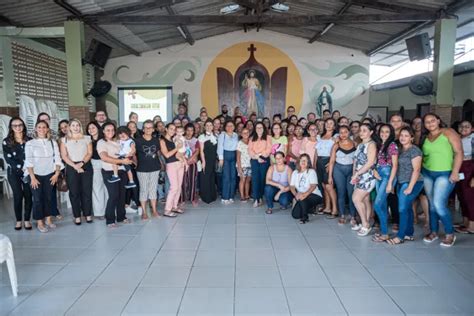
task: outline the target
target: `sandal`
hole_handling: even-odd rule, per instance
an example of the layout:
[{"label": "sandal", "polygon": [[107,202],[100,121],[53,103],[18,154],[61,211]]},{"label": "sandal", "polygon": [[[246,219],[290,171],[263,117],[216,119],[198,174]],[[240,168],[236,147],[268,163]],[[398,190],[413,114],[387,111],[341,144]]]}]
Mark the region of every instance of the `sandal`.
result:
[{"label": "sandal", "polygon": [[177,217],[177,214],[171,211],[169,212],[165,212],[164,211],[163,216],[172,218]]},{"label": "sandal", "polygon": [[391,238],[387,235],[383,236],[384,235],[379,234],[375,234],[373,238],[372,237],[372,241],[377,242],[386,242]]},{"label": "sandal", "polygon": [[328,215],[325,217],[328,219],[334,219],[338,217],[338,214],[332,214],[332,213]]},{"label": "sandal", "polygon": [[456,238],[456,236],[454,235],[452,235],[452,238],[448,238],[446,235],[445,239],[440,243],[440,246],[447,247],[451,247],[455,244]]},{"label": "sandal", "polygon": [[22,222],[17,222],[15,227],[13,228],[16,230],[21,230],[22,228]]},{"label": "sandal", "polygon": [[264,212],[267,214],[272,214],[273,212],[271,208],[268,209]]},{"label": "sandal", "polygon": [[184,211],[178,208],[172,211],[172,212],[180,214],[183,214],[184,212]]},{"label": "sandal", "polygon": [[405,241],[397,237],[393,237],[395,238],[388,239],[386,242],[390,245],[394,245],[403,244],[404,242]]},{"label": "sandal", "polygon": [[338,220],[338,224],[343,225],[347,224],[346,223],[346,219],[343,217],[342,217]]},{"label": "sandal", "polygon": [[414,236],[405,236],[404,239],[406,241],[415,241],[415,240]]},{"label": "sandal", "polygon": [[368,227],[362,227],[357,233],[358,236],[364,237],[368,235],[372,229],[371,227],[367,228]]},{"label": "sandal", "polygon": [[128,219],[125,219],[120,223],[124,224],[128,224],[132,222]]},{"label": "sandal", "polygon": [[28,222],[24,222],[24,228],[27,230],[32,230],[32,226],[31,222],[27,221]]},{"label": "sandal", "polygon": [[431,234],[426,235],[423,239],[424,242],[431,243],[437,240],[438,239],[439,239],[438,235],[433,233],[429,233]]}]

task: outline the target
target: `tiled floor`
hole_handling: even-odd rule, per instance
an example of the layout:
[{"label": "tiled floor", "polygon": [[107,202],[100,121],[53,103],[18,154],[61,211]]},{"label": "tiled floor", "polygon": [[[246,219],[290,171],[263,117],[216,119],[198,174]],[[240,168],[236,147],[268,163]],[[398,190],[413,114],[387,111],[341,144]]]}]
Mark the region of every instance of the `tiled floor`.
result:
[{"label": "tiled floor", "polygon": [[15,299],[11,294],[7,272],[4,264],[0,286],[0,315],[240,315],[474,315],[474,236],[459,235],[456,247],[442,250],[438,244],[426,245],[419,239],[423,231],[417,229],[417,240],[395,247],[371,242],[370,237],[359,238],[346,226],[340,226],[334,221],[315,215],[307,225],[300,225],[291,218],[288,211],[279,211],[265,216],[263,209],[252,209],[249,204],[236,204],[224,207],[219,203],[198,206],[175,219],[163,218],[143,222],[132,216],[133,223],[114,229],[107,229],[104,222],[98,221],[90,225],[74,226],[69,216],[58,224],[58,228],[46,235],[35,231],[13,231],[11,201],[0,200],[0,232],[9,236],[13,242],[20,288],[19,296]]}]

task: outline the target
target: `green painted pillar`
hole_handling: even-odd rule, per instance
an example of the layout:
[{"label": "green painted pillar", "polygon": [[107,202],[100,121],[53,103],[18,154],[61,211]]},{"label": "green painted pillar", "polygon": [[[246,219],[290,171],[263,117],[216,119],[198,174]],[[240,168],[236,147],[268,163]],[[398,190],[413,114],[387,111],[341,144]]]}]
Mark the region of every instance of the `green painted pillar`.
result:
[{"label": "green painted pillar", "polygon": [[457,19],[441,19],[435,22],[434,53],[433,78],[436,93],[434,101],[434,110],[446,123],[450,124],[451,121],[452,109],[454,101],[453,92],[454,55],[456,39]]},{"label": "green painted pillar", "polygon": [[81,120],[84,125],[89,119],[89,110],[87,106],[87,101],[84,96],[85,92],[85,69],[82,64],[82,60],[85,51],[84,28],[83,22],[79,21],[67,21],[64,23],[65,35],[65,42],[68,86],[69,108],[69,114],[71,118],[73,117]]}]

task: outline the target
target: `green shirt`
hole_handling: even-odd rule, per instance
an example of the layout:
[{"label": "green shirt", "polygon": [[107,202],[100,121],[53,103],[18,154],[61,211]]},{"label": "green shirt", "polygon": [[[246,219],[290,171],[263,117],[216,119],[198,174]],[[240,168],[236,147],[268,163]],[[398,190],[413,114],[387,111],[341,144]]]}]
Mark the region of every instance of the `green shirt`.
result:
[{"label": "green shirt", "polygon": [[423,168],[424,168],[430,171],[451,171],[453,166],[454,156],[454,151],[451,144],[446,136],[442,132],[434,141],[430,141],[427,137],[425,140],[422,147],[423,155]]}]

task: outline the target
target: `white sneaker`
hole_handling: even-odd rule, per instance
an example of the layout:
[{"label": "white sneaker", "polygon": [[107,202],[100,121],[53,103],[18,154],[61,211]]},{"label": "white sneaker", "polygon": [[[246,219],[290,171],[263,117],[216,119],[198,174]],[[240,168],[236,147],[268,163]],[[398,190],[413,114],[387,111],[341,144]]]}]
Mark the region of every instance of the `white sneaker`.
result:
[{"label": "white sneaker", "polygon": [[127,214],[136,214],[137,212],[138,211],[130,206],[125,208]]},{"label": "white sneaker", "polygon": [[253,204],[254,209],[255,208],[259,207],[259,203],[258,200],[255,200]]},{"label": "white sneaker", "polygon": [[362,225],[360,224],[356,224],[352,226],[351,229],[351,230],[355,231],[359,231],[362,227]]},{"label": "white sneaker", "polygon": [[138,207],[138,215],[142,216],[141,215],[143,214],[143,210],[142,207]]},{"label": "white sneaker", "polygon": [[233,199],[229,199],[228,202],[230,204],[234,203],[234,200]]},{"label": "white sneaker", "polygon": [[222,205],[223,204],[227,204],[228,202],[228,200],[222,199],[221,200]]}]

